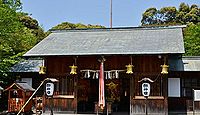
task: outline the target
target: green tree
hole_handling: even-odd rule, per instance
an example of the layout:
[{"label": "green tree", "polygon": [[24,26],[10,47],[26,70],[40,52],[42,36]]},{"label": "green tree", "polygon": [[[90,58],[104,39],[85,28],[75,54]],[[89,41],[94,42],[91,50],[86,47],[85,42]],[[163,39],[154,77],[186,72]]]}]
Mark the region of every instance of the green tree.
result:
[{"label": "green tree", "polygon": [[25,27],[26,27],[31,30],[34,35],[35,35],[37,39],[37,43],[41,41],[41,40],[47,36],[47,33],[45,33],[42,27],[41,27],[36,19],[34,19],[27,14],[27,13],[20,12],[18,13],[20,21]]},{"label": "green tree", "polygon": [[4,81],[4,83],[7,83],[12,82],[13,78],[11,78],[8,74],[8,72],[12,66],[20,60],[22,55],[31,48],[37,43],[37,37],[34,35],[32,30],[23,25],[23,24],[20,20],[18,12],[17,13],[15,8],[14,10],[9,4],[5,4],[2,0],[0,0],[0,81]]},{"label": "green tree", "polygon": [[50,34],[52,30],[57,30],[72,29],[79,29],[94,28],[106,28],[104,26],[98,25],[94,25],[90,24],[86,25],[81,23],[73,24],[75,23],[66,22],[62,22],[62,23],[57,25],[53,27],[45,33],[46,36]]},{"label": "green tree", "polygon": [[176,7],[163,7],[165,8],[161,8],[159,12],[161,22],[163,23],[161,24],[174,24],[176,21],[176,17],[177,11]]},{"label": "green tree", "polygon": [[190,23],[192,24],[188,24],[188,26],[184,31],[184,41],[185,51],[186,49],[185,55],[192,56],[200,56],[200,23],[196,24],[197,25]]},{"label": "green tree", "polygon": [[155,24],[160,23],[158,19],[159,18],[158,14],[158,10],[155,8],[149,8],[142,14],[142,18],[141,23],[144,25],[154,25]]},{"label": "green tree", "polygon": [[19,15],[20,22],[22,22],[24,26],[25,26],[30,29],[38,29],[39,28],[39,24],[37,20],[32,18],[33,17],[28,16],[28,14],[24,13],[18,13]]},{"label": "green tree", "polygon": [[73,24],[74,23],[64,22],[62,23],[57,25],[51,28],[50,30],[64,29],[77,29],[90,28],[106,28],[104,26],[98,25],[90,25],[92,24],[85,25],[81,23]]},{"label": "green tree", "polygon": [[177,25],[191,23],[191,22],[195,24],[199,22],[200,22],[200,8],[196,5],[194,4],[190,6],[182,2],[177,10],[176,7],[164,7],[159,10],[158,10],[155,8],[149,8],[143,13],[141,22],[142,24],[142,26],[157,25]]},{"label": "green tree", "polygon": [[20,0],[1,0],[2,3],[7,5],[12,9],[16,11],[17,10],[21,10],[22,8],[22,4]]},{"label": "green tree", "polygon": [[181,3],[179,7],[179,13],[177,15],[177,22],[181,23],[182,24],[186,24],[192,22],[195,24],[199,22],[200,22],[200,8],[196,5],[195,4],[191,5],[191,7],[189,7],[189,5],[184,4],[186,3]]}]

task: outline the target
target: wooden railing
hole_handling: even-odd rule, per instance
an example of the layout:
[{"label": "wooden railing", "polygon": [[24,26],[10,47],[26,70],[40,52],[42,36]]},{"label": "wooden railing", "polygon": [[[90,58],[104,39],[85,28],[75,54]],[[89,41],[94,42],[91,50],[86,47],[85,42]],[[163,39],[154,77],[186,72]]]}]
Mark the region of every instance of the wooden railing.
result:
[{"label": "wooden railing", "polygon": [[45,98],[44,105],[44,110],[46,111],[50,111],[51,106],[53,107],[53,111],[59,112],[64,111],[73,111],[75,112],[77,107],[77,103],[75,97],[74,99],[74,95],[57,95],[53,96],[53,105],[50,104],[52,104],[51,102],[51,98]]},{"label": "wooden railing", "polygon": [[166,98],[165,98],[162,96],[149,96],[147,100],[143,97],[145,96],[135,96],[135,97],[131,99],[131,110],[132,114],[145,114],[145,102],[146,104],[148,113],[150,114],[154,114],[155,113],[160,115],[164,115],[167,114],[167,102]]}]

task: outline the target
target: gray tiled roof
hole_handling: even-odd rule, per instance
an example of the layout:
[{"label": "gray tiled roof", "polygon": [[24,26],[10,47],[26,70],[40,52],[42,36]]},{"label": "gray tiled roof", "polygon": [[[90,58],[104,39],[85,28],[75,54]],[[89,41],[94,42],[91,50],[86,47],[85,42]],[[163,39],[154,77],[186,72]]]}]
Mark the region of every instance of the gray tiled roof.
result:
[{"label": "gray tiled roof", "polygon": [[15,83],[18,85],[23,89],[27,91],[34,91],[36,89],[34,89],[29,85],[26,83],[20,82],[22,83]]},{"label": "gray tiled roof", "polygon": [[80,30],[71,30],[59,31],[52,33],[47,37],[26,53],[24,56],[43,56],[64,55],[95,55],[118,54],[162,54],[173,53],[171,54],[180,53],[184,53],[184,46],[183,41],[182,28],[178,27],[174,27],[170,28],[138,28],[118,29],[102,29]]},{"label": "gray tiled roof", "polygon": [[184,69],[184,71],[200,71],[200,58],[198,59],[192,59],[194,60],[188,59],[183,59]]},{"label": "gray tiled roof", "polygon": [[11,68],[10,72],[39,72],[39,66],[42,66],[43,60],[30,59],[28,60],[24,60],[16,64]]},{"label": "gray tiled roof", "polygon": [[171,71],[200,71],[200,57],[198,56],[184,56],[186,57],[178,58],[174,58],[174,59],[169,61],[170,65]]},{"label": "gray tiled roof", "polygon": [[36,90],[31,87],[31,86],[24,82],[18,82],[14,83],[6,89],[5,90],[5,91],[10,90],[13,86],[17,86],[18,88],[23,90],[26,91],[34,91]]}]

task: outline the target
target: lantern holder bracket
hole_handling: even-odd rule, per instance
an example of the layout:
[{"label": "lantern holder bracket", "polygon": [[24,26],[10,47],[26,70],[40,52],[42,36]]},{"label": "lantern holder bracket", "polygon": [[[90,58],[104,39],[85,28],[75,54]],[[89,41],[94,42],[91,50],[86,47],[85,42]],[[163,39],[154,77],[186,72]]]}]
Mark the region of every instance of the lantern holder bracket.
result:
[{"label": "lantern holder bracket", "polygon": [[137,82],[146,82],[147,81],[152,83],[156,81],[157,80],[151,80],[150,78],[146,78],[146,77],[142,79]]}]

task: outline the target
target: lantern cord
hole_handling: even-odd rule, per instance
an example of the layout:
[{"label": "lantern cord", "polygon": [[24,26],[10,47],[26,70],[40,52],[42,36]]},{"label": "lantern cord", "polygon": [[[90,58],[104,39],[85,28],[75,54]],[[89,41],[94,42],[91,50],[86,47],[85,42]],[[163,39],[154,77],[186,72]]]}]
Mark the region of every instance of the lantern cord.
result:
[{"label": "lantern cord", "polygon": [[132,56],[130,56],[131,60],[131,66],[132,64]]},{"label": "lantern cord", "polygon": [[77,57],[75,57],[74,59],[74,63],[76,66],[77,62]]},{"label": "lantern cord", "polygon": [[166,63],[166,55],[164,58],[164,66]]},{"label": "lantern cord", "polygon": [[158,77],[159,79],[160,74],[158,74],[156,78],[153,80],[154,82],[157,81]]}]

